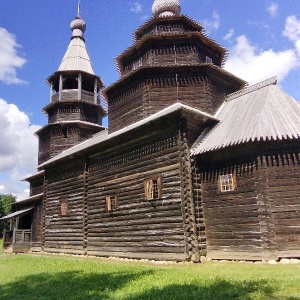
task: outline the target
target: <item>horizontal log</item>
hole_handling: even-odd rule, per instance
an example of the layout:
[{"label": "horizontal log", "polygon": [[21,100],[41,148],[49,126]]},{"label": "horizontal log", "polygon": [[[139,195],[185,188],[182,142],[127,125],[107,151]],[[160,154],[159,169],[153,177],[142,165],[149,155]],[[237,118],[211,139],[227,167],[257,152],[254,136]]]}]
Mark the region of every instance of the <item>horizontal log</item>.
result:
[{"label": "horizontal log", "polygon": [[118,257],[122,258],[141,259],[157,260],[176,261],[185,261],[187,257],[186,256],[185,254],[179,253],[155,253],[157,252],[149,253],[142,253],[138,251],[137,252],[115,251],[104,251],[100,249],[96,248],[92,248],[88,247],[87,254],[90,255],[104,257]]},{"label": "horizontal log", "polygon": [[157,247],[153,246],[151,247],[147,246],[141,247],[142,246],[132,247],[129,246],[125,247],[121,246],[117,247],[113,247],[109,245],[108,247],[104,247],[102,243],[102,245],[92,244],[90,243],[87,247],[87,251],[93,251],[114,252],[132,252],[139,253],[137,252],[144,253],[185,253],[185,248],[184,246],[172,247],[161,247],[157,246]]}]

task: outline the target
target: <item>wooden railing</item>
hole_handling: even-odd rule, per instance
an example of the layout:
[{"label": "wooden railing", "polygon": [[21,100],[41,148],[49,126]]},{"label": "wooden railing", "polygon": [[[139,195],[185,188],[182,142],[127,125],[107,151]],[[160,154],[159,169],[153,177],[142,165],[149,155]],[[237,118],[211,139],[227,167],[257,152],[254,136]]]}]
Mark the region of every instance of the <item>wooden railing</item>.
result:
[{"label": "wooden railing", "polygon": [[6,246],[8,244],[12,244],[13,242],[13,230],[4,230],[3,235],[3,246]]},{"label": "wooden railing", "polygon": [[5,230],[4,233],[3,246],[15,243],[30,243],[31,241],[31,230],[25,229],[27,230],[18,229],[14,229],[16,230]]}]

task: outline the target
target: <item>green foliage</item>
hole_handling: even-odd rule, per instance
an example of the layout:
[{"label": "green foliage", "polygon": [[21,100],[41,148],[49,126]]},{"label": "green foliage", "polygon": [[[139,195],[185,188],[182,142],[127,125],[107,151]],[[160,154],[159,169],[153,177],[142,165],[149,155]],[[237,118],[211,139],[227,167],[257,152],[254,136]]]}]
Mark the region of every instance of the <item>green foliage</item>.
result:
[{"label": "green foliage", "polygon": [[145,264],[133,262],[129,263],[88,258],[19,255],[0,255],[0,300],[30,300],[34,299],[45,300],[54,300],[58,299],[71,300],[96,300],[100,299],[109,300],[199,300],[203,299],[208,300],[247,300],[270,299],[293,300],[300,299],[300,265],[282,265],[227,263],[216,263],[212,262],[201,264],[173,264],[159,267],[152,264]]},{"label": "green foliage", "polygon": [[[10,194],[0,194],[0,218],[10,213],[11,211],[12,205],[15,201],[16,200],[15,196],[14,196]],[[0,237],[2,237],[4,228],[5,229],[8,229],[9,223],[9,221],[0,221]]]}]

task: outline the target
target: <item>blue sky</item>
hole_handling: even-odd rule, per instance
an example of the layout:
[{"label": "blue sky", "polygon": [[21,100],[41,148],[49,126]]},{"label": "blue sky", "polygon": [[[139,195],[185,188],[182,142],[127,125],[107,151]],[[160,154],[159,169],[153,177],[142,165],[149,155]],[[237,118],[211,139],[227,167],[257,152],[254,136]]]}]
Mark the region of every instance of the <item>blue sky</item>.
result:
[{"label": "blue sky", "polygon": [[[47,1],[35,0],[12,0],[0,2],[0,179],[0,193],[13,193],[20,199],[28,195],[28,184],[20,183],[20,179],[34,173],[37,162],[37,141],[33,134],[37,129],[46,124],[48,118],[40,111],[49,101],[49,88],[45,82],[46,78],[56,71],[69,44],[71,33],[69,25],[77,12],[77,0],[51,0]],[[262,0],[258,1],[240,0],[181,0],[182,13],[189,16],[206,27],[206,34],[230,50],[225,68],[231,72],[252,84],[276,75],[279,86],[294,98],[300,101],[300,0],[284,0],[276,1]],[[132,44],[132,34],[142,24],[152,16],[151,9],[153,0],[117,0],[113,1],[81,0],[81,16],[87,24],[85,35],[87,48],[95,71],[103,80],[107,87],[119,77],[114,64],[114,58]]]}]

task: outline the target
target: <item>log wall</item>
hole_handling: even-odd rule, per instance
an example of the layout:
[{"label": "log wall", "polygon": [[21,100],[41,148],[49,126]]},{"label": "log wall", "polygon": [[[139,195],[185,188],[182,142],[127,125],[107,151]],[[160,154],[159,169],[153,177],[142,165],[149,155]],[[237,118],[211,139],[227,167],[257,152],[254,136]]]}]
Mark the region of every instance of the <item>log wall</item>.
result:
[{"label": "log wall", "polygon": [[137,121],[143,119],[144,115],[143,106],[143,98],[147,92],[145,89],[145,85],[143,82],[139,82],[133,84],[129,86],[123,91],[117,95],[111,98],[109,102],[109,113],[108,117],[109,127],[109,132],[113,132]]},{"label": "log wall", "polygon": [[39,177],[33,180],[30,180],[30,196],[34,196],[43,193],[43,191],[44,177],[42,176]]},{"label": "log wall", "polygon": [[215,88],[216,82],[208,77],[203,75],[199,75],[177,74],[164,74],[160,73],[159,77],[155,76],[148,76],[131,86],[127,86],[125,90],[120,89],[115,92],[115,95],[110,97],[109,101],[109,131],[113,132],[147,117],[177,102],[185,104],[210,114],[214,114],[224,100],[226,95],[230,92],[225,86]]},{"label": "log wall", "polygon": [[[139,51],[123,59],[124,71],[121,75],[125,75],[135,70],[140,67],[145,67],[149,66],[153,67],[182,65],[189,66],[211,63],[218,66],[221,66],[220,55],[212,51],[200,40],[194,39],[184,40],[181,35],[180,37],[175,37],[164,44],[161,40],[155,41],[155,38],[149,45],[145,44]],[[211,62],[207,60],[211,58]],[[152,45],[156,43],[158,45]]]},{"label": "log wall", "polygon": [[59,252],[84,254],[84,206],[85,182],[84,161],[77,160],[68,164],[60,165],[60,167],[49,170],[47,170],[45,183],[44,200],[44,229],[43,250],[47,252]]},{"label": "log wall", "polygon": [[81,128],[79,124],[70,125],[61,123],[63,124],[53,124],[48,126],[44,128],[44,132],[41,133],[39,137],[39,158],[38,163],[40,164],[59,154],[63,151],[76,145],[92,137],[93,135],[101,130],[101,128],[92,126],[89,128]]},{"label": "log wall", "polygon": [[[154,126],[150,132],[139,140],[135,139],[112,148],[108,151],[92,155],[89,159],[88,192],[87,214],[88,218],[87,253],[92,255],[109,256],[115,256],[158,259],[183,260],[190,256],[185,242],[185,230],[182,218],[181,184],[180,167],[180,151],[178,143],[178,130],[172,127],[164,131]],[[144,189],[144,180],[160,176],[162,183],[161,198],[151,201],[145,200]],[[117,197],[118,209],[114,211],[106,211],[105,196]]]},{"label": "log wall", "polygon": [[48,123],[53,123],[67,121],[83,121],[98,124],[100,123],[99,112],[99,107],[94,105],[89,105],[82,103],[75,103],[67,105],[65,103],[59,107],[49,110],[48,115]]},{"label": "log wall", "polygon": [[[205,228],[207,243],[207,256],[216,259],[241,259],[248,260],[277,259],[276,238],[275,239],[274,224],[271,209],[270,200],[268,196],[266,168],[263,161],[256,159],[245,163],[230,165],[218,170],[206,171],[201,174],[202,199]],[[218,188],[218,181],[219,175],[231,173],[236,174],[237,182],[237,187],[235,191],[221,192]]]},{"label": "log wall", "polygon": [[272,209],[272,214],[274,221],[277,245],[280,257],[300,257],[300,190],[300,156],[299,152],[286,152],[280,155],[279,154],[269,155],[265,157],[267,167],[268,179],[268,186],[270,201]]},{"label": "log wall", "polygon": [[40,134],[39,137],[39,143],[38,160],[38,164],[40,164],[44,162],[50,158],[51,156],[51,132],[48,130],[46,130]]}]

